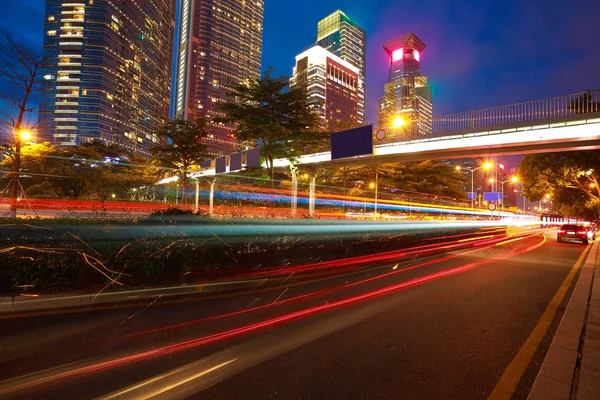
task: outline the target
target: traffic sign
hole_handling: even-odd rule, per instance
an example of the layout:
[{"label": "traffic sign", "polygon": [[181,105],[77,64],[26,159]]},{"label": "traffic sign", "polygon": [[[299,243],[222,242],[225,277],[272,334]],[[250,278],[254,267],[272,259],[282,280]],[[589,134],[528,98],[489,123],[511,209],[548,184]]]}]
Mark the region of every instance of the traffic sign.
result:
[{"label": "traffic sign", "polygon": [[497,206],[495,203],[490,203],[488,204],[488,208],[491,212],[492,211],[496,210]]},{"label": "traffic sign", "polygon": [[376,139],[379,140],[383,140],[385,138],[386,134],[385,130],[383,129],[379,129],[376,134]]}]

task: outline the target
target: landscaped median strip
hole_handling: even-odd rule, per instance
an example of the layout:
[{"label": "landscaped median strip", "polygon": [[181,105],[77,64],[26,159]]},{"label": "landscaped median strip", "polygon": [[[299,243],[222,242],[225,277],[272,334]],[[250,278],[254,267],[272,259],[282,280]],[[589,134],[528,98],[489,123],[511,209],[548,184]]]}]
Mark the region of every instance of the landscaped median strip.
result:
[{"label": "landscaped median strip", "polygon": [[[281,269],[274,269],[263,274],[252,274],[241,280],[221,281],[181,286],[163,287],[103,293],[93,293],[78,295],[44,295],[14,296],[0,297],[0,318],[7,317],[19,313],[48,310],[96,306],[105,304],[156,298],[159,295],[163,297],[223,292],[234,290],[252,289],[270,280],[268,287],[279,284],[285,278],[282,273],[296,273],[301,272],[294,268],[288,267]],[[323,276],[315,276],[314,272],[319,269],[339,267],[338,262],[347,267],[351,265],[363,264],[372,257],[381,258],[385,261],[401,258],[406,255],[417,253],[421,254],[446,252],[452,249],[457,250],[463,245],[468,246],[477,246],[478,242],[458,243],[458,240],[455,244],[441,243],[430,246],[421,246],[425,248],[414,252],[410,249],[376,254],[375,256],[361,256],[296,267],[312,275],[304,276],[304,280],[311,280]],[[488,244],[505,238],[493,238],[489,235],[480,237]],[[531,235],[531,233],[522,233],[523,237]],[[294,275],[297,281],[299,275]],[[303,268],[310,266],[314,268]]]}]

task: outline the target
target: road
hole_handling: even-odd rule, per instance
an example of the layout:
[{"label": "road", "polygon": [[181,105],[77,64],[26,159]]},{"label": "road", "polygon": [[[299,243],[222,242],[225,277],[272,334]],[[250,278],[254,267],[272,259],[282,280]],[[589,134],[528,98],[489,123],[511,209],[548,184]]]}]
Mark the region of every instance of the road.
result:
[{"label": "road", "polygon": [[[499,239],[482,239],[478,248],[435,255],[344,273],[314,282],[298,283],[290,276],[290,285],[271,290],[257,287],[245,293],[209,298],[157,299],[148,303],[67,313],[1,319],[0,378],[0,398],[57,399],[122,398],[277,399],[485,399],[493,393],[500,378],[527,341],[559,288],[587,253],[586,246],[575,244],[557,244],[554,231]],[[557,313],[548,316],[553,320],[539,347],[529,349],[533,355],[521,379],[513,382],[515,399],[525,399],[569,297],[569,291]]]}]

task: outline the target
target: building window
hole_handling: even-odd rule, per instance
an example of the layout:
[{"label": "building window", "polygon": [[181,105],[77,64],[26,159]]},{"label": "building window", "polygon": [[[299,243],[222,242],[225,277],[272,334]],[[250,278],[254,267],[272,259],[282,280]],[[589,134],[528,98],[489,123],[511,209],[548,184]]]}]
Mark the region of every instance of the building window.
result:
[{"label": "building window", "polygon": [[47,33],[48,36],[56,36],[56,30],[48,30]]}]

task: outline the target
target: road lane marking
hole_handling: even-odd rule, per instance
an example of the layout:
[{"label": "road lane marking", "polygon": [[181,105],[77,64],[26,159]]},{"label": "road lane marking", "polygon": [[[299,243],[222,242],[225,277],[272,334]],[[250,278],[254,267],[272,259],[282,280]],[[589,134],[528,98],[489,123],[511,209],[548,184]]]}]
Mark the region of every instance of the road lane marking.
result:
[{"label": "road lane marking", "polygon": [[[183,379],[177,379],[174,383],[161,386],[158,384],[156,388],[150,389],[152,392],[143,394],[146,399],[157,396],[189,382],[225,366],[237,360],[238,359],[232,359],[195,374]],[[128,393],[164,379],[168,378],[183,371],[183,369],[176,369],[165,374],[155,377],[113,394],[99,397],[104,400],[114,399],[127,394]]]},{"label": "road lane marking", "polygon": [[588,245],[573,266],[545,310],[542,316],[522,347],[506,369],[494,388],[487,400],[507,400],[511,398],[519,383],[522,377],[532,360],[548,330],[557,311],[565,296],[568,289],[576,274],[583,264],[592,246]]}]

